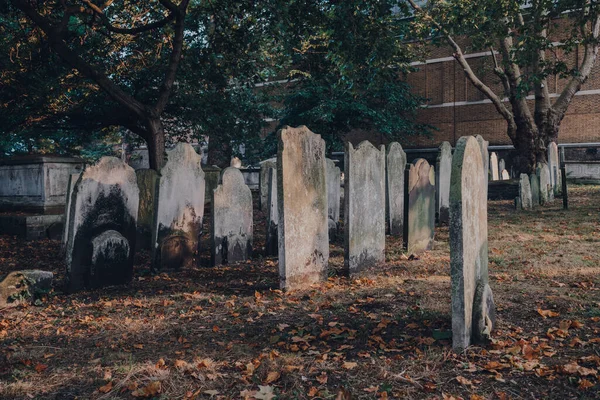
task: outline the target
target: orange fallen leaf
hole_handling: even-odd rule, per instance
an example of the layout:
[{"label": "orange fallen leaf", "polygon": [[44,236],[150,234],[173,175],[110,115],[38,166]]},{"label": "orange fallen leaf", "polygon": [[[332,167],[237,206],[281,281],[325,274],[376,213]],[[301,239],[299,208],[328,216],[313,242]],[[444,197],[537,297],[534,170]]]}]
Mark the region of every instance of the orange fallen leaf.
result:
[{"label": "orange fallen leaf", "polygon": [[39,363],[37,363],[34,368],[36,372],[40,373],[46,370],[48,367],[47,365]]},{"label": "orange fallen leaf", "polygon": [[458,382],[463,385],[468,386],[472,386],[472,381],[469,380],[461,376],[457,376],[456,378],[457,382]]},{"label": "orange fallen leaf", "polygon": [[586,379],[582,379],[579,383],[578,388],[582,390],[586,390],[596,385]]},{"label": "orange fallen leaf", "polygon": [[99,391],[100,392],[105,394],[111,391],[113,387],[113,385],[112,381],[111,381],[106,384],[107,385],[102,386],[98,389]]},{"label": "orange fallen leaf", "polygon": [[353,369],[359,365],[355,362],[344,362],[343,364],[343,368],[346,369],[350,370]]},{"label": "orange fallen leaf", "polygon": [[539,307],[537,311],[538,313],[538,314],[545,318],[550,317],[558,317],[560,314],[556,312],[549,310],[543,310],[540,308]]},{"label": "orange fallen leaf", "polygon": [[280,373],[276,371],[272,371],[270,372],[269,372],[266,379],[265,380],[265,384],[267,384],[267,385],[276,381],[281,377]]},{"label": "orange fallen leaf", "polygon": [[132,396],[137,397],[143,398],[152,397],[160,393],[161,391],[161,385],[160,381],[152,381],[147,385],[139,389],[138,389],[131,393]]}]

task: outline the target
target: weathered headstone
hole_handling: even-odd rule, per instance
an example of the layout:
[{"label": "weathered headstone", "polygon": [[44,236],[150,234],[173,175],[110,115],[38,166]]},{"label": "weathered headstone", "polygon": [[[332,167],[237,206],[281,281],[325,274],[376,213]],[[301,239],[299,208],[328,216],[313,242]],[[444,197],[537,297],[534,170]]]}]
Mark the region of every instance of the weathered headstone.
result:
[{"label": "weathered headstone", "polygon": [[130,282],[133,271],[133,260],[136,236],[136,222],[138,214],[139,194],[135,170],[116,157],[102,157],[99,162],[85,169],[78,180],[74,188],[71,201],[66,255],[67,261],[67,287],[69,291],[76,291],[85,287],[93,288]]},{"label": "weathered headstone", "polygon": [[551,142],[548,146],[548,164],[553,192],[554,196],[559,194],[561,187],[560,164],[559,156],[558,151],[558,147],[556,142]]},{"label": "weathered headstone", "polygon": [[233,157],[230,162],[230,166],[233,167],[240,169],[242,167],[242,163],[240,159],[237,157]]},{"label": "weathered headstone", "polygon": [[400,144],[396,142],[392,142],[387,146],[386,163],[386,204],[387,222],[389,234],[395,236],[401,236],[403,232],[404,206],[404,171],[406,167],[406,155]]},{"label": "weathered headstone", "polygon": [[250,189],[245,183],[242,172],[236,167],[230,167],[223,170],[222,183],[213,191],[213,199],[211,203],[212,235],[211,257],[212,265],[228,264],[246,260],[251,258],[253,238],[253,215],[252,194]]},{"label": "weathered headstone", "polygon": [[167,151],[168,160],[161,170],[158,190],[155,221],[153,235],[154,252],[153,257],[153,269],[179,268],[193,265],[194,256],[198,249],[199,236],[201,232],[204,210],[205,188],[205,174],[201,166],[201,157],[190,144],[179,143],[171,150]]},{"label": "weathered headstone", "polygon": [[481,189],[485,182],[483,171],[485,168],[482,160],[480,148],[475,137],[461,137],[457,143],[453,159],[451,179],[450,200],[450,241],[452,324],[453,349],[460,351],[474,343],[480,343],[488,340],[495,324],[495,308],[492,291],[488,283],[487,199]]},{"label": "weathered headstone", "polygon": [[152,236],[154,228],[157,188],[159,177],[158,173],[154,170],[148,169],[138,169],[136,172],[138,186],[140,193],[140,199],[137,226],[137,231],[136,248],[150,250],[153,248],[152,243]]},{"label": "weathered headstone", "polygon": [[279,220],[277,194],[277,170],[274,168],[270,168],[269,173],[269,181],[268,202],[269,204],[267,209],[266,242],[265,252],[267,256],[274,256],[278,255],[278,228]]},{"label": "weathered headstone", "polygon": [[329,256],[327,187],[325,152],[325,143],[321,136],[312,132],[305,125],[297,128],[285,127],[279,131],[277,169],[279,228],[279,259],[280,287],[289,289],[302,288],[326,279]]},{"label": "weathered headstone", "polygon": [[363,269],[385,261],[385,166],[386,160],[385,147],[381,146],[379,150],[368,141],[363,141],[355,149],[350,142],[347,143],[344,162],[345,168],[344,200],[345,204],[344,216],[345,220],[345,272],[353,275]]},{"label": "weathered headstone", "polygon": [[441,224],[448,224],[449,220],[449,202],[451,170],[452,170],[452,148],[449,142],[443,142],[439,148],[440,150],[437,159],[436,171],[437,175],[436,182],[436,210],[438,217],[438,222]]},{"label": "weathered headstone", "polygon": [[339,167],[336,166],[333,160],[326,159],[327,171],[328,208],[329,239],[333,240],[337,234],[340,216],[340,211],[341,173]]},{"label": "weathered headstone", "polygon": [[536,174],[530,174],[530,184],[532,199],[532,207],[536,207],[540,205],[540,180],[538,175]]},{"label": "weathered headstone", "polygon": [[509,172],[505,169],[503,169],[501,173],[501,176],[502,180],[510,180],[510,176]]},{"label": "weathered headstone", "polygon": [[529,176],[524,173],[520,174],[519,189],[519,200],[520,208],[525,210],[532,208],[532,195]]},{"label": "weathered headstone", "polygon": [[68,180],[66,194],[65,207],[63,221],[62,247],[62,251],[65,251],[68,239],[68,233],[70,222],[71,217],[70,212],[72,198],[72,194],[76,183],[81,173],[70,174]]},{"label": "weathered headstone", "polygon": [[550,198],[551,191],[550,186],[550,176],[549,172],[548,165],[544,163],[538,163],[537,168],[537,174],[539,178],[540,184],[540,204],[544,205],[554,198]]},{"label": "weathered headstone", "polygon": [[491,177],[492,181],[497,181],[499,178],[499,169],[498,160],[497,156],[495,152],[490,153],[490,161]]},{"label": "weathered headstone", "polygon": [[259,163],[260,167],[259,186],[259,210],[265,211],[269,204],[268,199],[269,182],[268,178],[269,170],[272,168],[277,168],[277,158],[270,158]]},{"label": "weathered headstone", "polygon": [[488,148],[489,142],[484,139],[481,135],[476,135],[475,137],[478,142],[482,155],[483,165],[484,163],[483,171],[485,178],[485,183],[484,188],[486,199],[488,195],[489,168],[489,164],[490,164]]},{"label": "weathered headstone", "polygon": [[408,253],[416,254],[433,248],[435,223],[435,169],[424,159],[420,158],[407,165],[405,172],[405,194],[404,227],[403,237],[404,245]]},{"label": "weathered headstone", "polygon": [[500,159],[498,163],[498,170],[499,170],[501,174],[501,172],[506,169],[505,159]]}]

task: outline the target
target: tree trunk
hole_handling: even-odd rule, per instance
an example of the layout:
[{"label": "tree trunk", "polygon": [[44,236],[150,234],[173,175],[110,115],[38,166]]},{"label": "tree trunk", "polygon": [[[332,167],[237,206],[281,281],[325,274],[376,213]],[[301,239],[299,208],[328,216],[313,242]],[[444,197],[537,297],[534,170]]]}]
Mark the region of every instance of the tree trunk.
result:
[{"label": "tree trunk", "polygon": [[232,151],[231,146],[228,140],[224,139],[224,135],[210,135],[208,143],[208,156],[207,165],[215,165],[221,168],[229,167],[232,155]]},{"label": "tree trunk", "polygon": [[159,118],[150,118],[146,123],[146,125],[149,137],[145,138],[147,143],[150,169],[158,171],[162,168],[165,162],[165,137],[163,125]]}]

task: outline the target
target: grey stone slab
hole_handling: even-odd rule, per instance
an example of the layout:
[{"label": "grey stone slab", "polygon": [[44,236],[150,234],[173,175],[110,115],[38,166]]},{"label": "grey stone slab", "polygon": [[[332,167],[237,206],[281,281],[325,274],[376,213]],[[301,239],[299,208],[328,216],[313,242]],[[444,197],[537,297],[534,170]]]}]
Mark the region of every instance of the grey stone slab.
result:
[{"label": "grey stone slab", "polygon": [[74,174],[70,174],[67,185],[66,195],[65,202],[65,209],[63,223],[62,246],[62,251],[65,251],[67,243],[68,237],[68,231],[70,215],[70,208],[72,197],[73,190],[78,179],[81,174],[79,172]]},{"label": "grey stone slab", "polygon": [[[67,288],[72,292],[86,287],[93,288],[130,282],[133,271],[133,259],[136,236],[136,225],[139,203],[139,192],[135,170],[116,157],[102,157],[99,162],[86,168],[79,178],[73,190],[70,209],[70,217],[66,250],[67,266]],[[113,239],[117,234],[121,238],[117,241]]]},{"label": "grey stone slab", "polygon": [[[450,202],[450,224],[449,228],[451,277],[452,327],[453,349],[458,352],[472,344],[482,341],[489,337],[495,321],[493,298],[488,283],[487,197],[481,189],[485,182],[485,175],[481,172],[485,169],[480,146],[474,137],[461,137],[457,143],[453,159],[451,179]],[[481,286],[485,290],[477,290]]]},{"label": "grey stone slab", "polygon": [[344,198],[345,204],[345,271],[350,275],[385,261],[385,168],[386,160],[385,147],[381,146],[379,150],[368,141],[363,141],[355,149],[350,142],[347,143],[344,162],[345,168]]},{"label": "grey stone slab", "polygon": [[521,209],[526,210],[533,208],[533,201],[531,188],[529,176],[526,174],[520,174],[519,187],[519,204]]},{"label": "grey stone slab", "polygon": [[279,219],[277,193],[277,170],[274,168],[270,168],[268,176],[269,176],[269,184],[268,199],[269,205],[267,209],[266,240],[266,245],[265,252],[267,256],[274,256],[278,255],[278,229]]},{"label": "grey stone slab", "polygon": [[136,249],[153,250],[152,238],[154,227],[156,204],[156,196],[158,188],[159,176],[155,170],[147,169],[136,169],[137,181],[140,193],[140,198],[137,225],[137,230]]},{"label": "grey stone slab", "polygon": [[551,183],[553,190],[553,194],[557,196],[560,191],[561,185],[560,166],[560,162],[557,143],[552,141],[548,146],[548,156],[547,154],[548,161],[548,165],[550,173]]},{"label": "grey stone slab", "polygon": [[452,166],[452,148],[449,142],[443,142],[440,146],[437,159],[436,172],[436,210],[438,217],[438,222],[441,224],[448,224],[449,220],[449,201],[450,185]]},{"label": "grey stone slab", "polygon": [[211,215],[212,221],[212,233],[211,260],[213,265],[228,264],[251,259],[253,239],[253,213],[252,194],[250,189],[245,183],[242,172],[236,167],[230,167],[223,170],[222,183],[213,191],[212,211]]},{"label": "grey stone slab", "polygon": [[325,143],[321,136],[312,132],[305,125],[297,128],[285,127],[278,132],[279,143],[278,148],[277,170],[279,227],[279,259],[280,287],[288,289],[306,288],[312,284],[326,279],[329,254],[327,186],[325,152]]},{"label": "grey stone slab", "polygon": [[406,251],[411,254],[417,254],[432,249],[434,241],[435,221],[435,169],[424,158],[415,159],[412,164],[407,165],[405,173],[405,219],[403,239]]},{"label": "grey stone slab", "polygon": [[167,152],[167,162],[161,170],[157,198],[156,213],[153,236],[153,268],[159,270],[165,268],[177,269],[194,265],[194,257],[198,250],[199,237],[201,233],[204,212],[205,190],[205,174],[201,166],[201,157],[192,146],[186,143],[178,143],[175,147]]},{"label": "grey stone slab", "polygon": [[497,156],[495,152],[490,153],[490,162],[491,178],[494,182],[495,181],[499,179],[499,169],[498,160]]},{"label": "grey stone slab", "polygon": [[388,145],[386,157],[386,196],[387,202],[386,206],[388,231],[390,235],[397,236],[402,236],[403,232],[404,210],[404,188],[405,184],[404,177],[404,173],[407,161],[406,154],[399,143],[393,142]]},{"label": "grey stone slab", "polygon": [[553,192],[551,186],[550,175],[549,171],[548,164],[544,163],[538,163],[537,168],[537,176],[539,177],[540,185],[540,204],[543,205],[554,199],[553,198]]},{"label": "grey stone slab", "polygon": [[329,240],[333,240],[337,235],[340,217],[341,181],[341,173],[340,168],[336,166],[333,160],[327,159],[326,158],[327,172],[328,209]]},{"label": "grey stone slab", "polygon": [[530,184],[532,199],[532,207],[536,207],[540,205],[540,181],[539,176],[536,175],[538,174],[530,174]]},{"label": "grey stone slab", "polygon": [[475,137],[478,142],[482,154],[482,158],[484,165],[485,185],[484,189],[486,198],[488,194],[489,170],[490,159],[488,149],[489,142],[484,139],[481,135],[476,135]]},{"label": "grey stone slab", "polygon": [[260,193],[259,202],[259,210],[265,211],[268,206],[268,195],[269,183],[268,176],[270,168],[277,168],[277,158],[270,158],[259,163],[260,167],[259,186],[259,195]]},{"label": "grey stone slab", "polygon": [[498,164],[498,169],[500,172],[500,179],[502,179],[502,175],[501,177],[502,171],[506,169],[506,164],[504,159],[499,159]]}]

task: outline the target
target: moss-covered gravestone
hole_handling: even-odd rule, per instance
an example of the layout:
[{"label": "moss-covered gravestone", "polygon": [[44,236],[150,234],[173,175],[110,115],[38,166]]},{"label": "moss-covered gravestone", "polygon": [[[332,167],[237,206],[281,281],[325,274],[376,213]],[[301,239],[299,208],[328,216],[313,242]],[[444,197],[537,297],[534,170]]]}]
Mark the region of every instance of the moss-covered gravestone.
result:
[{"label": "moss-covered gravestone", "polygon": [[246,260],[251,258],[253,238],[253,215],[252,194],[245,182],[242,172],[236,167],[228,167],[223,171],[222,182],[213,192],[213,199],[211,203],[212,235],[211,257],[212,265],[228,264]]},{"label": "moss-covered gravestone", "polygon": [[159,179],[159,175],[155,170],[147,169],[140,169],[136,171],[137,181],[140,192],[140,199],[137,226],[137,234],[136,245],[137,249],[151,250],[153,248],[152,243],[152,234],[154,225],[156,205],[157,186]]},{"label": "moss-covered gravestone", "polygon": [[435,223],[435,169],[424,159],[420,158],[407,165],[405,173],[405,200],[404,235],[403,233],[404,246],[408,253],[415,254],[431,249],[433,247]]},{"label": "moss-covered gravestone", "polygon": [[20,271],[15,271],[11,272],[0,280],[0,308],[15,306],[26,303],[34,303],[42,296],[50,292],[52,288],[53,273],[48,271],[34,270],[24,270]]},{"label": "moss-covered gravestone", "polygon": [[339,167],[336,166],[333,160],[326,159],[327,173],[328,215],[329,235],[329,239],[333,240],[337,234],[340,216],[340,204],[341,182],[341,176]]},{"label": "moss-covered gravestone", "polygon": [[450,179],[452,164],[452,148],[449,142],[443,142],[440,146],[436,166],[436,211],[439,224],[447,225],[449,221],[449,203]]},{"label": "moss-covered gravestone", "polygon": [[193,265],[195,255],[198,249],[199,237],[201,232],[204,209],[205,187],[204,172],[201,167],[201,157],[190,144],[180,143],[171,150],[167,151],[168,160],[160,172],[153,237],[153,265],[155,269],[171,268],[176,269]]},{"label": "moss-covered gravestone", "polygon": [[266,241],[265,252],[267,256],[274,256],[278,255],[278,229],[279,219],[277,195],[277,170],[274,168],[270,168],[268,176],[269,183],[267,212],[266,235]]},{"label": "moss-covered gravestone", "polygon": [[326,279],[329,254],[327,186],[325,152],[325,143],[321,136],[313,133],[305,125],[297,128],[285,127],[278,132],[279,143],[278,148],[277,170],[279,226],[279,260],[280,286],[287,289],[304,288],[312,284]]},{"label": "moss-covered gravestone", "polygon": [[347,274],[356,273],[363,269],[385,261],[385,146],[380,146],[379,150],[368,141],[363,141],[355,149],[350,142],[347,143],[345,155],[345,183],[344,188],[345,214],[345,270]]},{"label": "moss-covered gravestone", "polygon": [[533,201],[530,180],[528,174],[520,174],[519,187],[519,195],[517,204],[518,204],[517,208],[525,210],[531,209],[533,206]]},{"label": "moss-covered gravestone", "polygon": [[112,157],[103,157],[97,164],[87,167],[79,178],[73,190],[70,208],[70,218],[66,253],[67,259],[67,288],[72,292],[86,287],[93,288],[129,282],[132,276],[139,200],[139,192],[135,171],[119,159]]},{"label": "moss-covered gravestone", "polygon": [[386,164],[386,212],[387,228],[390,235],[399,236],[403,235],[404,203],[404,173],[406,166],[406,155],[399,143],[394,142],[387,145]]},{"label": "moss-covered gravestone", "polygon": [[495,308],[492,292],[488,282],[487,199],[481,189],[485,182],[483,172],[484,168],[479,144],[474,137],[461,137],[457,143],[453,159],[452,167],[450,197],[450,223],[449,227],[450,245],[451,279],[452,325],[453,348],[457,351],[462,350],[474,343],[480,343],[488,339],[495,324]]}]

